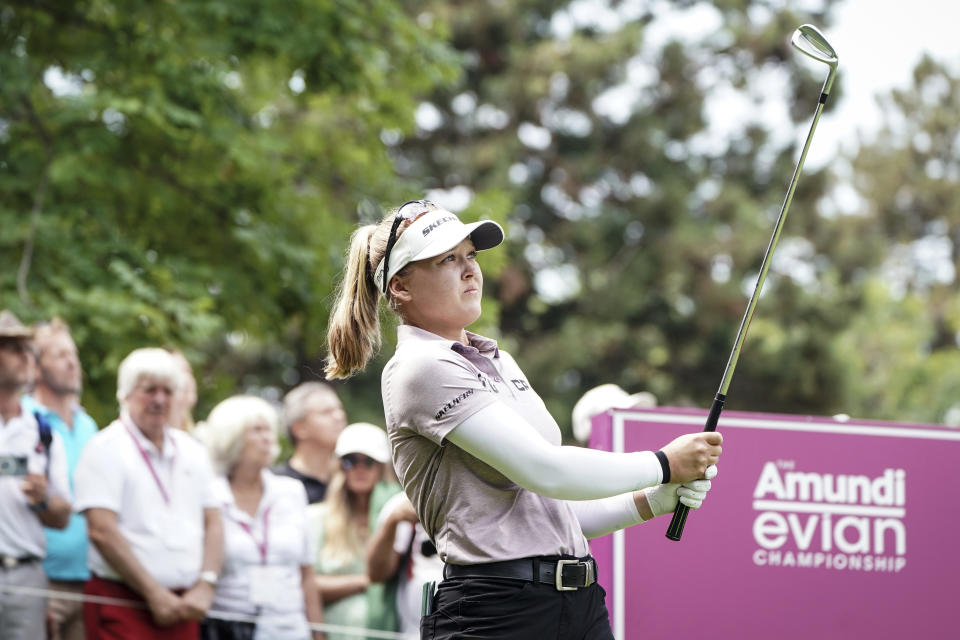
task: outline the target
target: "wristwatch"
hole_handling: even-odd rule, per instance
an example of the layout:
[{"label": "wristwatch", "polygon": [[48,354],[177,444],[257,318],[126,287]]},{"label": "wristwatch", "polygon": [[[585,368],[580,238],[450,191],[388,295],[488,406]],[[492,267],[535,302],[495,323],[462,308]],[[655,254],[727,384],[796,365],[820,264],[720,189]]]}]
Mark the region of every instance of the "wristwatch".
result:
[{"label": "wristwatch", "polygon": [[208,583],[211,587],[216,587],[218,579],[218,575],[217,572],[210,570],[204,570],[199,575],[199,580]]}]

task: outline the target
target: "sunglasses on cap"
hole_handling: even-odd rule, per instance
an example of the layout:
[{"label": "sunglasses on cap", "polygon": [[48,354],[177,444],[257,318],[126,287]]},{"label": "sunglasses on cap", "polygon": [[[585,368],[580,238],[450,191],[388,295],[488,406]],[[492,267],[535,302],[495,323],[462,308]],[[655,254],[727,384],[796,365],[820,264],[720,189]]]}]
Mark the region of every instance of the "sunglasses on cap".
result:
[{"label": "sunglasses on cap", "polygon": [[413,200],[405,203],[399,207],[391,228],[383,260],[383,272],[384,276],[383,289],[383,293],[386,294],[388,287],[387,275],[389,272],[389,259],[393,248],[397,240],[397,231],[401,223],[405,220],[411,224],[434,208],[438,208],[436,204],[428,200]]},{"label": "sunglasses on cap", "polygon": [[347,454],[341,458],[341,466],[344,471],[349,470],[362,465],[368,469],[374,467],[378,462],[374,459],[368,456],[360,454]]}]

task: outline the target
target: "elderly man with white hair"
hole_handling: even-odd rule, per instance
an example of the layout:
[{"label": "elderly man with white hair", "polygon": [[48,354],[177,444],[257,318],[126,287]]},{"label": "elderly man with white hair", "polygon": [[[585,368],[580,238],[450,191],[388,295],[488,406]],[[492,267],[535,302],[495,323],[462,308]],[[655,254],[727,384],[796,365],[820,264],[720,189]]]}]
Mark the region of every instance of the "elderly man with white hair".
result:
[{"label": "elderly man with white hair", "polygon": [[132,351],[119,366],[117,394],[121,416],[91,439],[82,455],[75,474],[76,509],[86,515],[90,542],[88,560],[92,576],[85,589],[87,595],[119,598],[141,603],[140,608],[111,606],[88,601],[83,607],[87,640],[114,638],[197,640],[200,622],[210,607],[222,561],[223,535],[220,514],[213,489],[214,474],[206,451],[194,438],[169,425],[172,399],[180,383],[179,367],[171,354],[162,348],[146,348]]},{"label": "elderly man with white hair", "polygon": [[262,398],[241,395],[228,398],[214,407],[207,420],[197,428],[196,434],[207,446],[215,470],[219,475],[215,484],[224,524],[225,556],[222,575],[216,590],[214,608],[228,613],[256,617],[256,622],[220,619],[206,619],[201,628],[203,640],[222,640],[248,638],[259,640],[306,640],[310,635],[308,622],[322,622],[322,616],[313,567],[316,546],[306,522],[307,493],[299,480],[273,474],[268,468],[278,455],[277,412]]}]

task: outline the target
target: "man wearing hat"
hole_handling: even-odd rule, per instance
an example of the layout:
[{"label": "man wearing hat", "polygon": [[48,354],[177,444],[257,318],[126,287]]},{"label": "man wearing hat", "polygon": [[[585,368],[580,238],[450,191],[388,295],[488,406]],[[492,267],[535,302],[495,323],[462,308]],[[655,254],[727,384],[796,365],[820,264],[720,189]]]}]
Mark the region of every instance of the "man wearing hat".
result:
[{"label": "man wearing hat", "polygon": [[46,601],[30,589],[46,589],[47,581],[42,564],[46,549],[43,527],[62,529],[68,524],[71,510],[65,453],[61,442],[45,423],[39,425],[34,415],[22,405],[23,388],[30,382],[31,346],[32,331],[24,326],[11,312],[5,310],[0,313],[0,595],[0,629],[5,640],[31,640],[44,637]]}]

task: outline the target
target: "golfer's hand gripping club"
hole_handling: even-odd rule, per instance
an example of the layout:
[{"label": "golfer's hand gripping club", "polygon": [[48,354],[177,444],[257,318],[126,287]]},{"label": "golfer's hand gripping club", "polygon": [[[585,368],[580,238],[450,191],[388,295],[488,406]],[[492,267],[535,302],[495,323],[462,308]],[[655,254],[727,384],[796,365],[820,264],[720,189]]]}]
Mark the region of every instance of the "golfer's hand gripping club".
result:
[{"label": "golfer's hand gripping club", "polygon": [[[682,503],[678,503],[675,510],[666,534],[667,538],[675,541],[679,541],[682,535],[683,530],[690,508]],[[720,414],[723,408],[725,396],[723,394],[717,393],[706,422],[704,429],[705,432],[711,432],[716,430]]]},{"label": "golfer's hand gripping club", "polygon": [[[830,92],[838,64],[838,55],[823,35],[816,27],[806,24],[799,27],[792,35],[791,44],[804,55],[829,66],[829,72],[822,88],[812,123],[786,194],[769,244],[763,259],[755,287],[747,306],[719,388],[708,416],[704,431],[712,431],[716,429],[733,373],[769,267],[771,256],[776,248],[809,147],[821,114]],[[680,541],[689,510],[683,503],[677,505],[673,517],[666,533],[667,538],[676,541]]]}]

